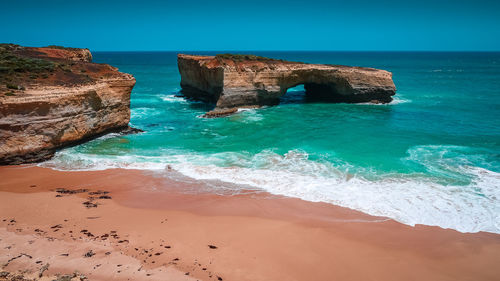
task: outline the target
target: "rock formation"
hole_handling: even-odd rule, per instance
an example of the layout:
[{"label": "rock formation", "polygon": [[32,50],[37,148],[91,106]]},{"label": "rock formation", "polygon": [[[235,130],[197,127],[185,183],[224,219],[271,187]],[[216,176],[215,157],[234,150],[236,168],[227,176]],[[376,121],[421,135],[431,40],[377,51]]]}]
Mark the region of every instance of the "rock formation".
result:
[{"label": "rock formation", "polygon": [[387,103],[391,101],[396,89],[390,72],[371,68],[342,66],[338,65],[310,64],[272,59],[249,55],[232,55],[228,54],[213,56],[198,56],[178,54],[178,66],[181,77],[182,92],[186,97],[204,100],[217,104],[212,115],[219,116],[218,112],[227,112],[231,108],[270,105],[278,105],[280,97],[286,93],[287,89],[303,84],[307,95],[331,102],[358,103],[370,102],[375,103]]},{"label": "rock formation", "polygon": [[87,49],[79,49],[56,47],[34,48],[0,43],[0,164],[16,164],[40,161],[48,159],[54,154],[55,150],[112,131],[127,129],[130,117],[130,95],[136,79],[131,75],[119,72],[117,69],[108,65],[91,63],[92,56]]}]

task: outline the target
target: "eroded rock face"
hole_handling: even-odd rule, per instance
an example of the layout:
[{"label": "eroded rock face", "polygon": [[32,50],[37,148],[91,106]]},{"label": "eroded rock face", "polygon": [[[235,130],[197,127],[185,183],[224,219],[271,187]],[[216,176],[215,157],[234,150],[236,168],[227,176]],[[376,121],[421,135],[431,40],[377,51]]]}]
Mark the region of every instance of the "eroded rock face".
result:
[{"label": "eroded rock face", "polygon": [[287,89],[303,84],[307,95],[331,102],[360,103],[364,102],[381,103],[387,103],[391,101],[396,89],[392,79],[392,74],[387,71],[370,68],[315,64],[298,63],[252,56],[234,55],[198,56],[178,54],[178,65],[181,76],[181,85],[183,94],[188,97],[205,100],[216,104],[215,112],[228,108],[253,106],[274,105],[279,104],[279,98],[286,93]]},{"label": "eroded rock face", "polygon": [[[130,118],[130,95],[136,79],[131,75],[119,72],[116,68],[103,64],[94,64],[89,62],[91,56],[88,50],[71,49],[61,52],[39,48],[29,48],[21,47],[22,51],[12,53],[23,58],[33,58],[46,60],[56,65],[48,70],[35,73],[23,72],[7,74],[1,79],[6,85],[0,85],[0,165],[17,164],[41,161],[52,157],[56,149],[64,146],[71,145],[108,132],[127,129]],[[30,79],[31,74],[38,77]],[[9,83],[13,83],[17,87],[12,87]]]},{"label": "eroded rock face", "polygon": [[47,47],[38,48],[34,47],[24,47],[23,49],[25,53],[24,54],[28,56],[41,58],[60,59],[75,61],[86,62],[92,62],[92,55],[89,49],[72,48],[68,48],[57,46],[51,46]]}]

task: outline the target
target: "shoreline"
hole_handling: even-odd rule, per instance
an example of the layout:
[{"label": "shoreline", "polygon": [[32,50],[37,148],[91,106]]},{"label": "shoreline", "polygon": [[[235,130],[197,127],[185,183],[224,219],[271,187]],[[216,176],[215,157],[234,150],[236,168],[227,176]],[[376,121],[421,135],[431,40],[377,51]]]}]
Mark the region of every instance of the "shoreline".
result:
[{"label": "shoreline", "polygon": [[[433,226],[408,226],[387,218],[375,217],[353,210],[333,205],[251,191],[229,196],[204,192],[186,193],[186,189],[203,190],[203,182],[184,183],[161,177],[145,171],[117,169],[98,171],[63,172],[34,166],[0,167],[1,180],[0,185],[0,255],[2,264],[22,252],[33,257],[17,259],[2,270],[14,271],[23,268],[37,269],[46,262],[51,264],[46,274],[82,272],[91,280],[121,280],[129,278],[136,280],[197,280],[342,280],[409,280],[413,279],[444,280],[495,280],[500,274],[496,265],[500,259],[500,235],[492,233],[465,233]],[[89,193],[104,190],[111,199],[88,200]],[[56,188],[68,190],[85,189],[89,191],[73,194],[57,193]],[[55,255],[54,250],[76,249],[67,256]],[[85,258],[82,253],[94,248],[96,255]],[[89,201],[97,206],[88,208],[81,204]],[[6,250],[6,242],[17,244]],[[37,265],[34,259],[44,259]]]}]

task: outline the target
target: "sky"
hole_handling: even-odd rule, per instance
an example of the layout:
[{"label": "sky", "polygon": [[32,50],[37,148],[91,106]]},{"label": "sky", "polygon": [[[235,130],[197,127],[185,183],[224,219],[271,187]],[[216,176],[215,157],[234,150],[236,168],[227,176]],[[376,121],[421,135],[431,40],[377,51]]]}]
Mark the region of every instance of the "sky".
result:
[{"label": "sky", "polygon": [[382,51],[500,51],[500,0],[453,1],[449,0],[342,0],[310,0],[306,1],[288,0],[262,0],[238,1],[214,0],[210,1],[192,0],[162,1],[135,0],[93,0],[81,1],[77,0],[51,1],[0,0],[0,42],[32,46],[58,45],[87,48],[93,51],[156,51],[263,50]]}]

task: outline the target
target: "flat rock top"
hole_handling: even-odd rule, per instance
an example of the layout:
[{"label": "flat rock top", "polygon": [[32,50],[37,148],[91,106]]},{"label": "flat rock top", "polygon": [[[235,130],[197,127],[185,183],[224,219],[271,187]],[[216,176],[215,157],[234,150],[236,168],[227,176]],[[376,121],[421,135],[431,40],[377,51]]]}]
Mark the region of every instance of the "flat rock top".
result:
[{"label": "flat rock top", "polygon": [[285,70],[311,69],[326,70],[349,71],[383,72],[388,73],[387,71],[373,68],[340,65],[322,64],[315,64],[282,60],[252,55],[219,54],[215,56],[206,56],[183,54],[178,54],[179,59],[195,61],[207,68],[216,68],[221,67],[225,69],[246,70],[250,69],[255,71],[264,69]]},{"label": "flat rock top", "polygon": [[117,68],[104,64],[91,63],[92,55],[88,49],[67,48],[55,46],[43,47],[26,47],[10,44],[0,44],[0,100],[29,95],[36,95],[42,93],[36,89],[51,87],[73,87],[91,84],[110,79],[134,79],[131,75],[119,72]]}]

